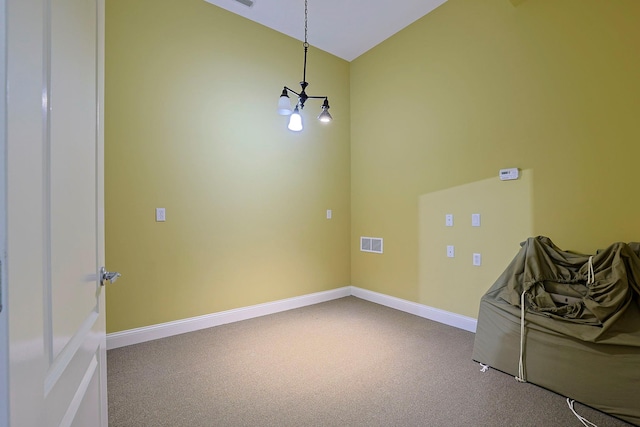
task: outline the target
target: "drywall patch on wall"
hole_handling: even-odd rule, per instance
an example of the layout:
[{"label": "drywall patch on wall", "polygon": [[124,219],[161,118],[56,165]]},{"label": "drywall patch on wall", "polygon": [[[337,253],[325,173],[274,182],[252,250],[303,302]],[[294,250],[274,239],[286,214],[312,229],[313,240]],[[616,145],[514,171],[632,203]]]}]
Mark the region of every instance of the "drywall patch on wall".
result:
[{"label": "drywall patch on wall", "polygon": [[[497,177],[426,194],[419,197],[419,303],[471,317],[477,317],[480,298],[504,270],[519,249],[519,243],[533,234],[533,170],[523,170],[520,179],[513,181],[502,181]],[[481,227],[472,226],[472,214],[481,214]],[[454,227],[446,227],[445,214],[454,214]],[[481,254],[482,264],[478,267],[473,265],[473,253]],[[453,258],[447,256],[447,247],[451,245],[455,246],[455,254]]]}]

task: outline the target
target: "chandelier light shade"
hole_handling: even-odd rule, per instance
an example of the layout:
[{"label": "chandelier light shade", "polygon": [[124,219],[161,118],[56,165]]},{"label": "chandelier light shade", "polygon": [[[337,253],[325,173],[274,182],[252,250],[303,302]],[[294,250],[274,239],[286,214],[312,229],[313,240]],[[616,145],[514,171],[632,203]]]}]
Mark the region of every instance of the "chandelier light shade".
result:
[{"label": "chandelier light shade", "polygon": [[302,118],[299,111],[298,106],[296,106],[294,110],[290,115],[289,123],[288,125],[288,129],[292,131],[300,131],[303,129]]},{"label": "chandelier light shade", "polygon": [[[284,86],[278,102],[278,115],[290,115],[288,129],[295,131],[301,131],[303,127],[301,112],[304,108],[305,104],[308,99],[324,99],[318,119],[323,123],[327,123],[331,121],[332,117],[328,110],[330,109],[328,97],[324,96],[313,96],[307,95],[306,90],[308,84],[306,81],[306,75],[307,53],[309,45],[307,40],[308,36],[307,26],[308,16],[308,0],[305,0],[305,14],[304,23],[305,27],[304,52],[303,78],[300,84],[302,89],[299,93],[285,86]],[[293,110],[291,107],[291,100],[288,93],[296,94],[297,101]]]},{"label": "chandelier light shade", "polygon": [[318,118],[321,122],[326,123],[330,122],[332,119],[332,117],[328,111],[330,107],[329,108],[328,100],[326,97],[325,99],[322,106],[322,112],[319,114]]},{"label": "chandelier light shade", "polygon": [[292,114],[291,103],[290,97],[289,97],[286,89],[287,88],[283,89],[282,93],[279,99],[278,108],[278,114],[283,115],[288,115]]}]

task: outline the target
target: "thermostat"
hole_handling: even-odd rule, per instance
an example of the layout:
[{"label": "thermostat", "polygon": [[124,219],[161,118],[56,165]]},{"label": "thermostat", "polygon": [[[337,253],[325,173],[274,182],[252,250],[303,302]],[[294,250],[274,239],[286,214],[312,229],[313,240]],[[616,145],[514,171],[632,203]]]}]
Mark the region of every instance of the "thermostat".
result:
[{"label": "thermostat", "polygon": [[510,168],[508,169],[501,169],[499,173],[500,180],[514,180],[518,179],[519,175],[519,171],[518,168]]}]

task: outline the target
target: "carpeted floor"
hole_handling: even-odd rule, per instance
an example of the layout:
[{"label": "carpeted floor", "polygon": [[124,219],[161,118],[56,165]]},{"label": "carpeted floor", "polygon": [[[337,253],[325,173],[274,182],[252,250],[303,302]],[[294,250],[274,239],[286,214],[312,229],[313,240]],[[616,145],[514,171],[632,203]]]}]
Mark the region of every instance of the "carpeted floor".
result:
[{"label": "carpeted floor", "polygon": [[[583,426],[569,409],[563,397],[531,384],[520,384],[507,374],[493,370],[481,373],[479,365],[471,360],[474,334],[352,297],[348,297],[317,305],[108,351],[109,426],[113,427],[312,426]],[[614,427],[631,425],[590,408],[576,403],[576,411],[600,427]]]}]

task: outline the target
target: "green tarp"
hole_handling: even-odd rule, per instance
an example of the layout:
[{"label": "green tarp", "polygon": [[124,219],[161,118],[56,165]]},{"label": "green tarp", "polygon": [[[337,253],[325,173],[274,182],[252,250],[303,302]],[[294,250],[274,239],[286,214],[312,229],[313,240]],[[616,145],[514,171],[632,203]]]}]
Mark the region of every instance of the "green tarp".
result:
[{"label": "green tarp", "polygon": [[[640,244],[617,243],[592,255],[577,254],[561,250],[548,238],[540,236],[524,241],[518,254],[481,300],[473,355],[473,359],[513,375],[520,375],[519,364],[521,352],[525,379],[529,381],[636,424],[640,423]],[[521,330],[521,302],[524,294],[524,335]]]}]

